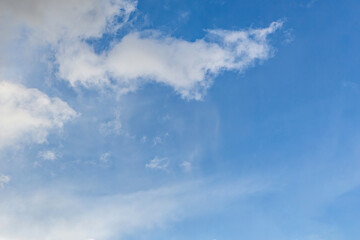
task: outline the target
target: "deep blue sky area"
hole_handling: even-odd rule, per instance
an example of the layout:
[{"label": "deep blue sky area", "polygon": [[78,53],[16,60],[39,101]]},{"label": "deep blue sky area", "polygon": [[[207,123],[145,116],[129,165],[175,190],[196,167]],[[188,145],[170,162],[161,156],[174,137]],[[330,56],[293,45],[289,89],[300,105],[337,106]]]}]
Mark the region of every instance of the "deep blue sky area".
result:
[{"label": "deep blue sky area", "polygon": [[[204,174],[213,174],[220,173],[231,177],[251,172],[257,174],[271,174],[285,185],[289,195],[280,191],[260,199],[252,199],[245,209],[238,206],[241,202],[224,209],[222,213],[195,220],[181,227],[180,233],[191,231],[193,238],[200,239],[211,238],[205,232],[221,233],[217,239],[355,239],[360,234],[357,222],[359,209],[356,203],[360,198],[358,186],[341,196],[333,196],[322,204],[318,203],[311,205],[324,195],[330,194],[332,184],[347,185],[348,178],[359,179],[359,157],[358,153],[359,129],[359,73],[358,69],[360,53],[357,46],[359,42],[359,1],[322,1],[308,1],[192,1],[188,3],[180,1],[144,1],[139,3],[139,9],[149,16],[150,21],[149,26],[157,26],[175,36],[190,40],[200,38],[206,29],[217,28],[235,29],[264,26],[267,22],[279,19],[285,19],[283,31],[271,40],[276,47],[275,57],[241,74],[230,72],[221,74],[215,81],[201,105],[213,104],[220,121],[219,139],[215,151],[207,155],[202,164]],[[307,232],[308,237],[297,237],[303,232]],[[200,225],[199,230],[193,230],[194,224]],[[187,12],[186,19],[178,17]],[[315,234],[318,228],[323,234]],[[215,127],[209,125],[209,130]]]}]

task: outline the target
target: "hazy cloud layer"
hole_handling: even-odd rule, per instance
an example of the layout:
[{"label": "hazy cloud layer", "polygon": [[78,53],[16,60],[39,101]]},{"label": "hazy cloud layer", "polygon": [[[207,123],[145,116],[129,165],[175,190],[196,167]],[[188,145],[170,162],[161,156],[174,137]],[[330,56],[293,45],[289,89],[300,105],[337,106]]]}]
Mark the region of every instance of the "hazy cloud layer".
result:
[{"label": "hazy cloud layer", "polygon": [[251,180],[242,180],[230,184],[214,185],[210,188],[205,182],[194,182],[146,191],[142,191],[123,195],[114,195],[102,197],[82,197],[67,193],[50,190],[36,192],[29,195],[14,195],[0,199],[0,240],[37,240],[41,239],[56,240],[70,240],[107,239],[120,238],[125,234],[132,234],[139,231],[161,226],[167,223],[183,219],[185,217],[198,214],[204,211],[214,208],[215,204],[221,203],[225,204],[242,197],[248,197],[255,193],[260,193],[267,190],[264,184]]}]

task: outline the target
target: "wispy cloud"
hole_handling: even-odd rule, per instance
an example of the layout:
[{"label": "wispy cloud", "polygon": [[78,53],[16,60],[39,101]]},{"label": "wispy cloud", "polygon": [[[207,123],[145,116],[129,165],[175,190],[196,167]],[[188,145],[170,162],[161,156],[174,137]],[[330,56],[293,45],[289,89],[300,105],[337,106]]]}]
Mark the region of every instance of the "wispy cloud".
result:
[{"label": "wispy cloud", "polygon": [[169,160],[166,158],[161,158],[155,157],[155,158],[150,161],[150,162],[145,165],[146,168],[162,170],[167,170],[167,169],[169,165]]},{"label": "wispy cloud", "polygon": [[105,164],[109,162],[110,161],[111,153],[109,152],[105,152],[107,153],[103,153],[100,157],[99,160],[101,163],[105,163]]},{"label": "wispy cloud", "polygon": [[10,177],[6,175],[1,174],[0,177],[0,188],[4,188],[5,184],[9,183],[10,181]]},{"label": "wispy cloud", "polygon": [[191,162],[187,161],[183,161],[180,165],[184,170],[184,171],[189,172],[192,170],[192,166]]},{"label": "wispy cloud", "polygon": [[107,135],[115,134],[117,135],[121,134],[122,126],[122,124],[120,119],[120,115],[117,111],[115,118],[115,119],[105,122],[101,123],[100,126],[99,130],[102,134]]},{"label": "wispy cloud", "polygon": [[48,150],[46,151],[42,151],[38,152],[38,157],[39,157],[44,160],[48,160],[52,161],[56,159],[57,158],[57,154],[53,151]]},{"label": "wispy cloud", "polygon": [[[247,197],[265,190],[263,185],[258,181],[241,180],[231,184],[213,185],[209,186],[206,182],[192,182],[146,191],[141,191],[123,195],[113,195],[101,197],[94,197],[71,194],[64,192],[57,192],[53,190],[39,191],[30,195],[15,195],[0,199],[0,240],[26,240],[51,239],[55,240],[104,239],[122,238],[125,234],[132,235],[141,230],[148,230],[186,218],[214,208],[215,204],[222,203],[227,203],[240,198]],[[17,229],[21,224],[21,232]]]}]

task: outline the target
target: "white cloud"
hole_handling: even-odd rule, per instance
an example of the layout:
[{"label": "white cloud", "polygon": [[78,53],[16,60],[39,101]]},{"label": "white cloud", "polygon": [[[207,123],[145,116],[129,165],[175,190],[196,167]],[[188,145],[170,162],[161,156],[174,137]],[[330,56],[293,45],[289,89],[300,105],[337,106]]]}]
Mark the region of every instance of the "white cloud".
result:
[{"label": "white cloud", "polygon": [[44,160],[48,160],[52,161],[56,159],[57,157],[56,153],[52,151],[48,150],[46,151],[42,151],[38,152],[38,157],[39,157]]},{"label": "white cloud", "polygon": [[268,43],[267,36],[282,26],[282,22],[273,22],[268,28],[237,31],[211,30],[207,39],[199,39],[192,42],[163,35],[157,31],[137,32],[130,33],[124,37],[109,50],[101,54],[96,54],[90,46],[82,41],[61,48],[56,57],[59,65],[59,76],[68,81],[73,86],[81,85],[87,87],[111,87],[124,92],[136,89],[137,85],[145,81],[153,81],[171,86],[182,96],[186,98],[200,99],[204,90],[211,84],[212,78],[224,70],[234,70],[241,71],[253,64],[257,60],[264,60],[272,56],[272,49]]},{"label": "white cloud", "polygon": [[24,86],[0,80],[0,148],[18,143],[30,142],[41,143],[45,142],[48,135],[51,130],[61,129],[64,123],[72,119],[77,116],[76,112],[64,102],[58,98],[50,98],[45,94],[36,89],[23,87]]},{"label": "white cloud", "polygon": [[[26,65],[32,64],[34,58],[39,59],[38,52],[40,48],[50,46],[55,51],[66,42],[76,41],[80,41],[85,39],[101,37],[104,33],[114,32],[128,21],[129,16],[136,8],[137,1],[133,0],[30,0],[22,1],[18,0],[0,0],[0,74],[7,78],[13,78],[24,72],[24,64],[18,64],[19,60],[24,61],[32,61]],[[27,59],[23,56],[30,53],[37,55]],[[20,59],[14,62],[8,62],[11,58]],[[19,53],[18,49],[20,44],[23,48]]]},{"label": "white cloud", "polygon": [[155,158],[150,161],[150,162],[145,165],[146,168],[162,170],[167,170],[169,163],[169,162],[167,158],[161,158],[155,157]]},{"label": "white cloud", "polygon": [[204,211],[211,211],[219,205],[225,204],[239,198],[248,196],[265,190],[262,185],[254,181],[240,181],[222,185],[207,184],[203,182],[195,182],[156,189],[125,194],[105,196],[104,197],[79,195],[63,192],[55,192],[49,189],[29,194],[17,194],[0,198],[0,240],[37,240],[42,239],[53,240],[120,239],[125,235],[133,235],[142,230],[148,230],[166,225],[200,213]]},{"label": "white cloud", "polygon": [[0,176],[0,188],[4,188],[4,185],[10,182],[10,177],[2,174]]},{"label": "white cloud", "polygon": [[25,27],[29,30],[29,34],[37,39],[52,43],[56,43],[60,40],[79,38],[101,37],[104,32],[110,31],[115,28],[120,27],[114,16],[122,18],[124,23],[131,12],[135,11],[136,1],[120,0],[64,0],[60,1],[56,0],[29,0],[25,1],[3,0],[0,3],[0,20],[12,20],[5,23],[10,24],[14,27],[24,28]]}]

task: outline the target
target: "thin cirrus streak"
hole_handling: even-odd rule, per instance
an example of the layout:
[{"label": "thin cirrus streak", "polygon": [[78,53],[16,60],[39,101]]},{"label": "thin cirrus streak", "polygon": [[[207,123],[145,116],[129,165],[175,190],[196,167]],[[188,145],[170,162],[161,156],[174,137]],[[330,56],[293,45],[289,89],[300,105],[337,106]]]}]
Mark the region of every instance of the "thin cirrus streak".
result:
[{"label": "thin cirrus streak", "polygon": [[[88,196],[78,195],[64,191],[46,189],[37,191],[30,194],[16,195],[9,195],[5,198],[0,199],[0,240],[20,240],[25,239],[30,240],[45,239],[58,240],[101,239],[105,240],[117,237],[121,239],[124,235],[147,229],[155,228],[170,222],[175,222],[194,214],[216,208],[217,204],[227,204],[238,198],[248,199],[255,194],[261,194],[267,192],[271,187],[260,179],[250,179],[240,179],[230,183],[208,185],[212,181],[193,181],[171,186],[125,194],[117,194],[105,196]],[[16,228],[21,224],[21,232]]]}]

